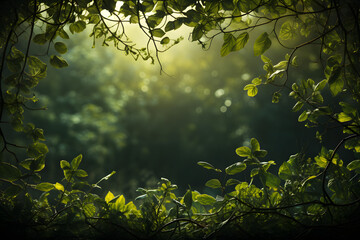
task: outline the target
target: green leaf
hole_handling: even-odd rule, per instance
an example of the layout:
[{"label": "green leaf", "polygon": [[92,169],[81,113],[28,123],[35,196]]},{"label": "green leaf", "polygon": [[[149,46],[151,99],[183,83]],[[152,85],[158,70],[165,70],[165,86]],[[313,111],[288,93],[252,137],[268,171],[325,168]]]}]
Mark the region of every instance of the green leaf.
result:
[{"label": "green leaf", "polygon": [[249,39],[249,34],[246,32],[245,32],[241,34],[236,38],[236,41],[234,46],[232,50],[233,51],[237,51],[243,48],[244,48],[247,43]]},{"label": "green leaf", "polygon": [[337,116],[338,121],[341,122],[347,122],[353,120],[353,118],[347,114],[343,112],[340,112]]},{"label": "green leaf", "polygon": [[47,74],[46,73],[47,69],[47,65],[38,58],[33,56],[29,56],[28,61],[28,62],[30,73],[33,77],[41,78],[45,78]]},{"label": "green leaf", "polygon": [[256,85],[252,84],[249,84],[245,86],[244,89],[245,90],[247,90],[247,95],[251,97],[252,97],[256,96],[258,92],[258,87],[257,89]]},{"label": "green leaf", "polygon": [[330,87],[331,93],[335,96],[342,91],[344,84],[343,78],[341,77],[340,76],[342,71],[342,67],[338,65],[335,65],[332,69],[328,81]]},{"label": "green leaf", "polygon": [[47,182],[43,182],[41,183],[36,185],[35,189],[45,192],[47,192],[53,190],[55,188],[54,184]]},{"label": "green leaf", "polygon": [[216,170],[214,171],[221,172],[221,170],[216,168],[211,164],[207,162],[201,161],[200,160],[197,164],[207,169]]},{"label": "green leaf", "polygon": [[192,205],[192,192],[189,188],[185,194],[183,198],[185,206],[186,206],[187,210],[191,210],[190,209]]},{"label": "green leaf", "polygon": [[109,203],[112,199],[116,198],[115,197],[111,191],[109,191],[105,197],[106,204],[107,203]]},{"label": "green leaf", "polygon": [[228,179],[225,185],[226,186],[235,185],[240,184],[240,181],[236,179]]},{"label": "green leaf", "polygon": [[251,137],[250,145],[251,143],[251,148],[252,152],[259,151],[260,151],[260,145],[258,141],[256,140],[258,139],[252,138]]},{"label": "green leaf", "polygon": [[255,56],[259,56],[263,54],[265,51],[269,49],[272,43],[268,36],[267,32],[265,32],[259,36],[255,41],[254,46],[254,54]]},{"label": "green leaf", "polygon": [[66,60],[59,56],[53,55],[50,58],[50,63],[53,67],[58,68],[63,68],[68,66],[68,62],[67,64]]},{"label": "green leaf", "polygon": [[228,33],[225,33],[224,36],[224,42],[221,48],[221,56],[225,56],[229,54],[233,49],[236,43],[236,39],[235,38],[232,34]]},{"label": "green leaf", "polygon": [[89,203],[87,204],[83,207],[84,214],[87,216],[85,217],[92,217],[94,216],[96,212],[96,208],[93,204]]},{"label": "green leaf", "polygon": [[162,29],[158,28],[156,29],[151,30],[151,32],[152,36],[160,38],[164,36],[165,34],[165,33]]},{"label": "green leaf", "polygon": [[351,162],[347,165],[347,169],[350,171],[356,170],[356,169],[360,168],[360,160],[355,160]]},{"label": "green leaf", "polygon": [[115,10],[116,2],[115,0],[103,0],[102,7],[103,9],[107,10],[111,13]]},{"label": "green leaf", "polygon": [[82,154],[80,154],[71,161],[71,169],[73,170],[77,170],[82,160]]},{"label": "green leaf", "polygon": [[221,182],[217,179],[212,179],[208,181],[207,181],[205,185],[206,186],[212,188],[216,188],[214,189],[219,188],[220,188],[222,187]]},{"label": "green leaf", "polygon": [[246,168],[246,164],[240,162],[236,162],[238,163],[235,163],[229,166],[225,169],[225,172],[229,175],[233,175],[241,172],[245,170]]},{"label": "green leaf", "polygon": [[61,160],[60,163],[60,165],[61,169],[66,170],[67,170],[71,169],[70,164],[69,162],[65,160]]},{"label": "green leaf", "polygon": [[314,87],[314,91],[321,91],[326,85],[328,81],[325,79],[321,81]]},{"label": "green leaf", "polygon": [[283,162],[279,169],[278,174],[278,175],[281,179],[285,180],[289,179],[289,178],[292,174],[291,167],[290,169],[290,164],[287,162]]},{"label": "green leaf", "polygon": [[55,189],[56,189],[63,192],[65,191],[65,189],[63,185],[57,182],[54,184]]},{"label": "green leaf", "polygon": [[181,19],[178,19],[174,21],[170,21],[166,24],[165,29],[166,32],[173,30],[175,30],[179,28],[180,26],[181,28],[182,23]]},{"label": "green leaf", "polygon": [[293,112],[297,112],[298,111],[303,107],[304,103],[300,101],[299,101],[293,106],[292,110]]},{"label": "green leaf", "polygon": [[200,24],[199,24],[195,26],[193,30],[191,36],[192,34],[192,41],[196,41],[200,39],[202,37],[203,33],[203,26]]},{"label": "green leaf", "polygon": [[38,44],[43,45],[48,41],[46,37],[46,36],[45,32],[44,34],[38,34],[34,36],[33,41],[34,42]]},{"label": "green leaf", "polygon": [[273,188],[279,188],[281,182],[279,178],[273,174],[269,172],[265,172],[267,173],[263,173],[265,174],[266,186]]},{"label": "green leaf", "polygon": [[66,45],[62,42],[56,42],[54,45],[55,50],[59,53],[61,54],[65,54],[67,51],[68,50]]},{"label": "green leaf", "polygon": [[59,30],[59,36],[64,39],[70,39],[69,35],[68,35],[64,29],[60,29],[62,30]]},{"label": "green leaf", "polygon": [[308,112],[305,110],[298,118],[298,122],[302,122],[307,120],[308,116]]},{"label": "green leaf", "polygon": [[197,200],[200,204],[205,205],[213,205],[216,201],[217,200],[213,197],[209,195],[205,194],[200,194],[196,196],[196,202]]},{"label": "green leaf", "polygon": [[88,174],[85,170],[81,169],[79,169],[74,172],[74,176],[79,177],[83,177],[81,178],[86,177],[88,176]]},{"label": "green leaf", "polygon": [[80,20],[81,21],[78,21],[74,23],[72,23],[69,27],[69,29],[72,34],[77,33],[79,33],[83,31],[86,27],[86,23],[84,21]]},{"label": "green leaf", "polygon": [[21,171],[16,167],[8,163],[2,162],[0,162],[0,179],[7,181],[11,181],[10,182],[18,180],[21,176]]},{"label": "green leaf", "polygon": [[169,43],[170,41],[169,37],[166,37],[162,39],[160,43],[161,44],[163,44],[164,45]]},{"label": "green leaf", "polygon": [[251,153],[251,149],[249,147],[243,146],[236,149],[236,154],[242,157],[250,157],[252,152]]}]

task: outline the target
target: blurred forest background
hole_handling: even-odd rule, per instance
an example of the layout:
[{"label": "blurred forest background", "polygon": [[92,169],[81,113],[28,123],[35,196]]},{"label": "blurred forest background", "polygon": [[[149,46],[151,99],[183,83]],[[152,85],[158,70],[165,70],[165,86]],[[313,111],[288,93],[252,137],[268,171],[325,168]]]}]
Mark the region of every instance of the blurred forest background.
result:
[{"label": "blurred forest background", "polygon": [[[40,100],[36,107],[46,106],[48,110],[30,112],[27,118],[37,126],[43,128],[49,149],[45,177],[49,181],[57,181],[62,173],[58,162],[63,159],[70,160],[81,153],[84,157],[83,167],[89,174],[89,182],[93,183],[114,170],[117,172],[108,183],[114,193],[120,193],[133,199],[137,194],[135,190],[139,187],[154,187],[161,177],[166,177],[179,187],[179,191],[184,192],[189,186],[194,190],[211,193],[209,189],[204,187],[205,182],[211,178],[210,173],[196,164],[199,160],[211,163],[218,168],[222,168],[240,160],[234,150],[240,146],[247,145],[252,137],[258,138],[261,148],[270,151],[266,160],[275,160],[278,165],[287,160],[290,155],[303,150],[317,152],[321,147],[313,147],[316,142],[314,132],[297,122],[298,115],[290,111],[295,102],[283,97],[278,104],[270,102],[274,89],[269,86],[259,88],[260,94],[253,98],[248,97],[243,88],[255,77],[263,73],[261,58],[255,58],[251,46],[222,58],[220,54],[222,39],[218,38],[206,52],[200,46],[187,40],[188,33],[185,28],[180,33],[185,39],[159,57],[164,71],[161,75],[159,63],[153,64],[149,61],[135,60],[111,46],[103,47],[99,41],[94,49],[88,31],[71,37],[66,43],[69,50],[64,56],[70,66],[63,69],[48,68],[48,76],[36,89],[36,95]],[[307,60],[315,58],[316,51],[308,47],[308,52],[301,52],[307,58],[298,58],[299,63],[305,64],[301,72],[294,69],[290,74],[297,79],[317,78],[322,71],[318,63]],[[283,60],[286,52],[274,45],[268,55],[276,56],[275,62]],[[249,174],[243,173],[239,180],[250,181]],[[134,32],[135,38],[142,44],[141,36]],[[256,37],[250,37],[250,43]]]}]

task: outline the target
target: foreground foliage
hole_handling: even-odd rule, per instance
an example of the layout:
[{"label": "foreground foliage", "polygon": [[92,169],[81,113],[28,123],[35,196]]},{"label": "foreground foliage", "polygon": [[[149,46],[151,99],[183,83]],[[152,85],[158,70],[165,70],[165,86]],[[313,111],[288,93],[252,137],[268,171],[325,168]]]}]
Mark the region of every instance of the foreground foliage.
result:
[{"label": "foreground foliage", "polygon": [[[0,205],[1,229],[26,238],[102,238],[115,237],[139,239],[192,239],[206,238],[213,239],[236,238],[241,239],[264,238],[298,238],[321,235],[325,233],[344,236],[352,234],[359,223],[359,173],[360,169],[359,110],[360,92],[359,75],[359,4],[352,1],[325,0],[321,1],[260,1],[225,0],[221,1],[194,1],[190,0],[172,1],[123,1],[119,4],[112,0],[94,1],[14,1],[2,9],[0,44],[1,52],[1,105],[0,118],[1,151],[0,174],[1,186]],[[190,189],[182,196],[176,192],[177,187],[164,177],[156,189],[138,189],[140,195],[133,201],[127,201],[123,195],[116,196],[110,191],[106,194],[99,194],[100,184],[112,176],[114,172],[92,184],[86,182],[87,172],[79,167],[82,160],[81,154],[70,161],[63,160],[59,163],[65,177],[54,183],[42,181],[40,172],[44,169],[48,149],[45,143],[44,131],[33,124],[25,122],[25,111],[35,110],[37,99],[32,90],[45,77],[48,64],[56,68],[68,67],[68,62],[60,55],[67,52],[67,47],[59,38],[67,39],[88,27],[92,27],[91,38],[103,40],[103,46],[113,44],[117,49],[134,57],[161,63],[160,53],[179,43],[179,39],[170,39],[167,34],[183,25],[192,28],[190,39],[205,48],[209,47],[216,36],[224,36],[220,54],[225,56],[241,49],[250,41],[250,36],[254,36],[253,52],[263,60],[265,73],[252,80],[244,89],[251,98],[257,95],[262,84],[275,86],[272,102],[277,103],[284,92],[296,101],[292,110],[299,113],[298,121],[316,130],[316,137],[323,146],[316,156],[309,156],[304,152],[293,155],[275,170],[276,161],[267,160],[267,151],[262,149],[257,139],[251,139],[248,146],[241,146],[235,150],[240,160],[222,170],[207,162],[198,162],[201,167],[219,173],[219,178],[210,179],[205,184],[219,193],[216,197]],[[321,79],[296,79],[291,70],[310,60],[300,54],[301,49],[314,45],[318,47],[318,62],[325,71]],[[139,48],[127,38],[125,26],[127,22],[137,25],[149,39],[146,48]],[[275,60],[265,54],[275,43],[290,51],[281,59]],[[47,45],[46,60],[31,50],[34,44]],[[28,141],[20,145],[11,141],[14,134],[28,137]],[[235,175],[250,174],[251,182],[240,182]],[[261,26],[268,26],[265,32]]]}]

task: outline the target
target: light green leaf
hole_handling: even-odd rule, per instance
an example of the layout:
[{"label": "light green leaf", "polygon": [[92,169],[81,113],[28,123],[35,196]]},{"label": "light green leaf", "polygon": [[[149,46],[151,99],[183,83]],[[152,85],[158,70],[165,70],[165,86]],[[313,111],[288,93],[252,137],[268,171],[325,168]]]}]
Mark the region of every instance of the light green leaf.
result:
[{"label": "light green leaf", "polygon": [[251,148],[252,152],[259,151],[260,151],[260,145],[258,141],[256,140],[258,139],[252,138],[251,137],[250,145],[251,143]]},{"label": "light green leaf", "polygon": [[245,170],[246,168],[246,164],[240,162],[236,162],[238,163],[235,163],[229,166],[225,169],[225,172],[229,175],[233,175],[241,172]]},{"label": "light green leaf", "polygon": [[244,48],[247,43],[249,39],[249,34],[246,32],[245,32],[241,34],[236,38],[236,41],[234,46],[232,50],[233,51],[237,51],[243,48]]},{"label": "light green leaf", "polygon": [[217,200],[213,197],[209,195],[205,194],[200,194],[196,196],[196,202],[197,200],[200,204],[205,205],[213,205],[216,201]]},{"label": "light green leaf", "polygon": [[70,169],[71,167],[70,168],[70,163],[65,160],[61,160],[60,163],[60,165],[61,169],[65,170],[66,169]]},{"label": "light green leaf", "polygon": [[93,204],[90,203],[86,204],[83,208],[83,210],[86,216],[88,217],[92,217],[94,216],[96,212],[96,208]]},{"label": "light green leaf", "polygon": [[342,112],[338,114],[337,118],[339,122],[347,122],[352,120],[353,118],[347,114],[343,112]]},{"label": "light green leaf", "polygon": [[259,56],[263,54],[265,51],[269,49],[272,43],[268,36],[267,32],[265,32],[259,36],[255,41],[254,46],[254,54],[255,56]]},{"label": "light green leaf", "polygon": [[111,191],[109,191],[105,197],[106,204],[107,203],[109,203],[112,199],[116,198],[115,197]]},{"label": "light green leaf", "polygon": [[251,153],[251,149],[249,147],[243,146],[236,149],[236,154],[242,157],[250,157],[252,152]]},{"label": "light green leaf", "polygon": [[292,110],[293,112],[297,112],[298,111],[303,107],[304,103],[300,101],[299,101],[293,106]]},{"label": "light green leaf", "polygon": [[206,186],[212,188],[216,188],[214,189],[218,188],[221,188],[222,186],[219,180],[217,179],[212,179],[208,181],[207,181],[205,185]]},{"label": "light green leaf", "polygon": [[41,183],[36,185],[35,189],[46,192],[53,190],[55,188],[54,184],[47,182],[43,182]]},{"label": "light green leaf", "polygon": [[207,169],[216,170],[214,171],[221,172],[221,170],[216,168],[211,164],[203,161],[199,161],[197,164]]},{"label": "light green leaf", "polygon": [[256,85],[252,84],[249,84],[245,86],[244,89],[245,90],[247,90],[247,95],[251,97],[252,97],[256,96],[258,92],[258,87],[257,89]]},{"label": "light green leaf", "polygon": [[298,118],[298,122],[302,122],[307,120],[308,116],[308,112],[305,110]]},{"label": "light green leaf", "polygon": [[80,154],[71,161],[71,166],[72,170],[77,170],[82,160],[82,154]]},{"label": "light green leaf", "polygon": [[60,191],[64,192],[65,190],[63,185],[57,182],[54,184],[54,186],[55,188]]},{"label": "light green leaf", "polygon": [[234,36],[230,33],[225,33],[224,36],[224,42],[221,48],[221,56],[225,56],[229,54],[233,49],[236,43],[236,40]]}]

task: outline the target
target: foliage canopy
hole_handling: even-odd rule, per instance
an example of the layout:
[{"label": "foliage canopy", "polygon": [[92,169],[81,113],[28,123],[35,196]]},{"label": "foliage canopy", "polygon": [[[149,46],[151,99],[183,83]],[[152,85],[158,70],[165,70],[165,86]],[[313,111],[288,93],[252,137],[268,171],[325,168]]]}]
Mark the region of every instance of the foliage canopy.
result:
[{"label": "foliage canopy", "polygon": [[[118,236],[136,239],[182,239],[222,239],[236,236],[240,239],[306,237],[327,232],[351,236],[359,222],[359,184],[360,120],[359,115],[360,87],[359,58],[360,34],[359,17],[360,3],[348,0],[223,0],[219,1],[201,0],[137,1],[91,0],[32,0],[28,1],[12,1],[1,7],[0,38],[1,59],[0,72],[0,138],[1,147],[0,178],[1,182],[0,203],[1,228],[29,238],[101,238]],[[90,38],[102,40],[102,45],[113,47],[135,58],[159,62],[161,70],[161,53],[179,43],[181,39],[171,39],[170,33],[184,25],[191,29],[190,40],[208,49],[216,37],[224,37],[220,55],[225,56],[242,49],[253,40],[253,55],[261,57],[265,73],[253,79],[244,89],[251,98],[259,94],[259,85],[271,85],[276,87],[271,102],[276,103],[287,95],[296,101],[291,111],[299,112],[298,120],[307,127],[317,129],[316,136],[323,146],[315,158],[302,153],[294,154],[275,171],[275,161],[266,161],[267,151],[262,149],[257,139],[252,138],[250,144],[236,149],[239,160],[222,170],[207,162],[198,162],[201,167],[218,173],[222,177],[208,180],[205,186],[221,191],[216,197],[190,189],[182,196],[175,196],[176,185],[163,177],[157,189],[137,189],[140,194],[134,201],[127,202],[123,195],[115,196],[110,190],[103,198],[93,192],[112,176],[114,171],[93,185],[84,180],[89,174],[81,168],[82,154],[70,161],[62,160],[60,165],[64,178],[55,183],[42,181],[40,172],[45,168],[46,156],[49,150],[45,142],[44,130],[25,120],[25,112],[35,110],[32,105],[40,100],[34,95],[34,89],[46,75],[48,65],[57,68],[65,68],[69,63],[61,56],[69,50],[62,40],[91,27]],[[310,46],[317,46],[317,61],[323,66],[323,76],[319,79],[295,79],[291,70],[301,67],[299,52]],[[136,46],[127,35],[126,23],[136,24],[148,38],[145,48]],[[279,60],[267,55],[275,43],[280,45],[289,52]],[[32,50],[34,45],[47,45],[46,61]],[[27,145],[19,145],[10,141],[13,134],[28,137]],[[234,177],[249,168],[251,182],[241,182]],[[329,131],[336,131],[336,146],[328,146]],[[34,191],[43,192],[38,198]],[[260,186],[256,186],[255,180],[259,180]]]}]

